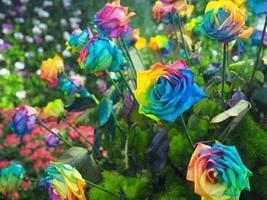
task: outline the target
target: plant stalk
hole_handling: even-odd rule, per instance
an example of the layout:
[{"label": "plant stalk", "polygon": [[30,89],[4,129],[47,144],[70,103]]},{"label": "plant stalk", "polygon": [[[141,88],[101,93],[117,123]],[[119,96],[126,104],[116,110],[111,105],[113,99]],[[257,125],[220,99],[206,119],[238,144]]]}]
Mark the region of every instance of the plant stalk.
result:
[{"label": "plant stalk", "polygon": [[194,144],[191,137],[186,124],[184,118],[182,114],[181,115],[181,119],[186,133],[187,139],[190,144],[191,145],[193,150],[194,150]]},{"label": "plant stalk", "polygon": [[224,96],[224,92],[225,80],[226,76],[225,75],[227,66],[228,54],[227,55],[228,49],[227,51],[228,47],[228,43],[224,43],[223,50],[223,62],[222,77],[222,83],[221,98],[223,112],[225,109]]}]

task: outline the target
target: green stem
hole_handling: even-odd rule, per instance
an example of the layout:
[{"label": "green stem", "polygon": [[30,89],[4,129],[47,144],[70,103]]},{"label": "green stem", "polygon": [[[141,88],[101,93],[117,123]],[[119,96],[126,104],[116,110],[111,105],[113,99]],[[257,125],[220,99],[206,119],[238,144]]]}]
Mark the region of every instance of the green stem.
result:
[{"label": "green stem", "polygon": [[194,144],[190,135],[186,124],[184,118],[182,114],[181,115],[181,119],[186,133],[187,139],[190,144],[192,147],[193,150],[194,148]]},{"label": "green stem", "polygon": [[114,197],[115,197],[119,199],[120,198],[119,195],[115,194],[112,192],[94,183],[90,181],[86,180],[85,181],[86,183],[91,186],[96,188],[109,194]]},{"label": "green stem", "polygon": [[38,124],[43,128],[48,131],[55,136],[60,140],[69,146],[71,147],[74,146],[70,143],[68,141],[58,134],[57,134],[49,128],[41,121],[38,119],[36,121],[37,125]]},{"label": "green stem", "polygon": [[178,21],[178,26],[181,37],[182,42],[184,49],[184,50],[186,53],[186,57],[188,64],[190,64],[190,60],[189,53],[187,47],[185,43],[185,41],[182,28],[181,21],[179,16],[177,13]]},{"label": "green stem", "polygon": [[257,70],[260,58],[261,51],[263,46],[263,42],[265,35],[267,24],[267,14],[266,14],[264,27],[263,30],[262,34],[261,39],[260,45],[259,45],[256,58],[253,71],[250,81],[251,82],[253,81],[255,74],[256,70]]},{"label": "green stem", "polygon": [[119,87],[118,87],[116,83],[111,77],[108,72],[107,70],[106,73],[106,74],[109,79],[117,90],[118,90],[121,95],[122,97],[123,95],[123,94]]},{"label": "green stem", "polygon": [[135,97],[134,93],[131,88],[124,76],[120,70],[119,73],[122,79],[126,85],[127,88],[133,98],[133,99],[136,103],[138,106],[138,103]]},{"label": "green stem", "polygon": [[92,148],[93,146],[93,145],[80,131],[74,126],[70,123],[69,123],[65,117],[63,117],[62,120],[70,127],[76,132],[77,132],[79,136],[83,138]]},{"label": "green stem", "polygon": [[224,43],[223,50],[223,61],[222,76],[222,83],[221,98],[223,112],[225,110],[224,95],[225,78],[225,75],[227,66],[228,54],[227,55],[228,49],[227,51],[228,47],[228,43]]},{"label": "green stem", "polygon": [[178,39],[177,28],[176,27],[174,15],[172,15],[172,23],[173,31],[175,35],[176,40],[176,44],[178,53],[178,59],[182,58],[181,57],[180,52],[179,37]]},{"label": "green stem", "polygon": [[127,56],[130,63],[130,67],[132,72],[135,79],[136,80],[137,73],[135,68],[134,65],[133,60],[132,60],[127,46],[123,38],[124,37],[120,37],[121,40]]}]

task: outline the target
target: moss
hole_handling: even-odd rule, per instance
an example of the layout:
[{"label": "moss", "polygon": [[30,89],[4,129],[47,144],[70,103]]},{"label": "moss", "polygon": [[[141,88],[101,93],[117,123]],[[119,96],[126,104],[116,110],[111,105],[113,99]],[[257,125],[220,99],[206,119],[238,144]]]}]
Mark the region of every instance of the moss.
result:
[{"label": "moss", "polygon": [[[118,194],[121,192],[121,188],[126,195],[127,199],[132,200],[145,199],[145,198],[148,194],[150,187],[148,184],[148,179],[144,177],[134,178],[126,177],[122,175],[117,174],[106,171],[104,171],[103,174],[104,179],[103,177],[102,187],[114,193],[114,194]],[[105,199],[112,200],[117,198],[111,196],[111,195],[96,188],[92,187],[89,192],[88,197],[91,200],[107,200]]]},{"label": "moss", "polygon": [[242,199],[257,199],[267,199],[267,192],[266,188],[267,176],[267,133],[262,130],[260,126],[254,121],[252,117],[248,115],[236,128],[231,134],[227,142],[225,143],[230,144],[228,143],[234,144],[237,148],[240,155],[243,161],[254,174],[250,179],[251,187],[251,192],[246,192],[246,191],[242,193]]}]

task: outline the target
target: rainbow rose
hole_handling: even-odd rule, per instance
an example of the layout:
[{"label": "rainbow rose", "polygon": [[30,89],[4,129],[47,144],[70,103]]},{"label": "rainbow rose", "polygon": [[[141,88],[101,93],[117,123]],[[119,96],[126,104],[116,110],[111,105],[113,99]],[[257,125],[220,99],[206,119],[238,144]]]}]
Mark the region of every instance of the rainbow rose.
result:
[{"label": "rainbow rose", "polygon": [[151,37],[149,43],[149,48],[152,52],[160,54],[164,57],[166,57],[171,53],[171,49],[173,45],[173,42],[165,35],[156,35],[155,37]]},{"label": "rainbow rose", "polygon": [[64,104],[61,99],[56,99],[55,101],[51,102],[48,103],[46,107],[43,108],[44,116],[45,118],[54,117],[58,118],[63,116],[64,114]]},{"label": "rainbow rose", "polygon": [[140,105],[139,112],[156,121],[161,120],[172,122],[175,121],[178,116],[188,109],[194,104],[207,96],[204,93],[194,81],[194,76],[193,72],[189,70],[183,60],[179,60],[169,66],[165,66],[160,63],[157,63],[149,70],[137,73],[137,88],[135,92],[135,96]]},{"label": "rainbow rose", "polygon": [[140,29],[137,29],[129,28],[129,30],[125,33],[122,34],[122,36],[124,40],[128,46],[134,46],[135,48],[140,50],[146,47],[146,39],[142,37],[140,37]]},{"label": "rainbow rose", "polygon": [[187,180],[194,182],[195,189],[195,193],[199,194],[202,198],[202,200],[238,200],[243,189],[250,190],[249,177],[252,173],[243,163],[235,147],[233,146],[227,146],[220,144],[216,144],[209,146],[199,143],[196,148],[189,163],[188,167],[187,176]]},{"label": "rainbow rose", "polygon": [[61,73],[63,71],[64,67],[63,59],[59,56],[58,57],[57,55],[53,57],[43,61],[40,67],[41,72],[40,75],[41,80],[47,82],[48,86],[51,88],[53,88],[57,86],[58,82],[58,77]]},{"label": "rainbow rose", "polygon": [[107,3],[104,7],[103,9],[96,13],[94,23],[97,27],[98,32],[104,34],[108,35],[113,38],[117,38],[120,37],[121,33],[126,32],[128,31],[129,27],[128,23],[131,17],[135,15],[135,13],[131,12],[132,13],[128,13],[128,8],[126,7],[122,7],[120,4],[120,0],[116,0],[112,3]]},{"label": "rainbow rose", "polygon": [[257,15],[263,14],[267,14],[267,1],[265,0],[247,0],[247,2],[248,6],[253,13]]},{"label": "rainbow rose", "polygon": [[172,16],[169,14],[174,13],[176,13],[182,11],[186,11],[187,9],[187,4],[186,0],[162,0],[156,2],[152,9],[152,13],[154,18],[159,21],[166,17],[169,15],[168,19],[169,18]]},{"label": "rainbow rose", "polygon": [[49,167],[45,170],[45,172],[46,176],[40,181],[43,181],[46,187],[48,186],[48,190],[49,194],[51,200],[62,200],[60,199],[69,200],[77,199],[80,200],[84,200],[88,199],[86,198],[84,193],[85,181],[77,170],[71,166],[67,164],[52,162],[51,162]]},{"label": "rainbow rose", "polygon": [[248,39],[252,33],[254,29],[251,27],[244,27],[246,18],[245,12],[236,5],[236,4],[229,0],[220,0],[218,1],[210,1],[207,5],[204,16],[200,25],[204,33],[211,38],[223,42],[230,42],[238,37],[244,39]]},{"label": "rainbow rose", "polygon": [[21,137],[29,133],[34,129],[36,117],[36,110],[32,107],[25,105],[22,106],[17,108],[13,117],[10,123],[10,126],[14,132],[16,134]]},{"label": "rainbow rose", "polygon": [[13,161],[9,166],[1,169],[0,174],[0,193],[5,197],[8,199],[14,200],[17,199],[18,195],[18,190],[21,185],[22,180],[24,179],[25,171],[25,170],[22,165],[19,164],[15,161]]},{"label": "rainbow rose", "polygon": [[87,45],[81,50],[79,59],[78,60],[79,65],[83,68],[89,69],[94,73],[99,72],[97,71],[107,70],[113,72],[118,72],[122,66],[123,64],[123,57],[121,52],[117,46],[111,41],[104,37],[100,36],[91,39]]},{"label": "rainbow rose", "polygon": [[73,52],[78,52],[82,50],[82,49],[89,41],[93,36],[93,35],[90,28],[88,26],[88,28],[82,31],[81,29],[75,29],[71,35],[66,43],[67,49],[72,51]]}]

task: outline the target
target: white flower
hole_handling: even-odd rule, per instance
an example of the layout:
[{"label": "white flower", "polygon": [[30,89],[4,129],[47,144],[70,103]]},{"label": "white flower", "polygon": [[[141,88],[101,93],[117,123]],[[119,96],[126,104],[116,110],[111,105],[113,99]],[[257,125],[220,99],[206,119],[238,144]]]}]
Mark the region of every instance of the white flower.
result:
[{"label": "white flower", "polygon": [[39,28],[43,30],[47,30],[47,24],[41,23],[39,24]]},{"label": "white flower", "polygon": [[22,90],[23,91],[17,91],[16,93],[16,97],[20,99],[24,99],[26,96],[26,91]]},{"label": "white flower", "polygon": [[40,27],[34,26],[32,30],[33,33],[36,34],[41,34],[42,32],[43,31],[39,28]]},{"label": "white flower", "polygon": [[56,45],[56,49],[59,53],[61,50],[61,45],[59,44]]},{"label": "white flower", "polygon": [[11,4],[12,6],[12,4],[11,0],[2,0],[3,3],[10,6]]},{"label": "white flower", "polygon": [[38,13],[39,16],[41,17],[48,18],[50,16],[49,12],[46,11],[42,9],[40,9]]},{"label": "white flower", "polygon": [[3,68],[1,69],[0,70],[0,75],[5,76],[6,76],[10,75],[10,71],[8,69],[4,68]]},{"label": "white flower", "polygon": [[5,18],[5,14],[1,13],[0,14],[0,19],[4,19]]},{"label": "white flower", "polygon": [[64,31],[63,34],[63,38],[66,40],[68,40],[70,35],[67,31]]},{"label": "white flower", "polygon": [[0,61],[4,61],[5,59],[3,55],[4,54],[0,54]]},{"label": "white flower", "polygon": [[26,58],[29,58],[34,56],[34,53],[32,52],[25,52],[24,55]]},{"label": "white flower", "polygon": [[64,50],[62,53],[63,57],[67,58],[70,57],[71,57],[71,52],[67,50]]},{"label": "white flower", "polygon": [[15,22],[21,24],[23,24],[25,22],[24,18],[20,17],[19,18],[15,18]]},{"label": "white flower", "polygon": [[25,66],[24,62],[15,62],[15,67],[17,70],[21,70],[25,68]]},{"label": "white flower", "polygon": [[42,54],[44,51],[45,50],[41,47],[40,47],[37,49],[38,53]]},{"label": "white flower", "polygon": [[34,19],[33,18],[32,23],[37,26],[41,23],[40,20],[36,19]]},{"label": "white flower", "polygon": [[14,33],[14,35],[15,39],[22,40],[23,40],[24,36],[21,32],[18,32]]},{"label": "white flower", "polygon": [[79,24],[73,23],[71,23],[71,28],[74,29],[79,28]]},{"label": "white flower", "polygon": [[61,18],[60,23],[62,26],[66,26],[68,22],[67,21],[66,19],[62,19]]},{"label": "white flower", "polygon": [[28,43],[33,43],[33,41],[34,41],[32,37],[28,36],[26,36],[25,39]]},{"label": "white flower", "polygon": [[4,40],[0,39],[0,45],[3,45],[4,44]]},{"label": "white flower", "polygon": [[45,41],[50,42],[54,40],[54,37],[51,35],[45,35]]},{"label": "white flower", "polygon": [[43,3],[43,7],[46,7],[53,6],[53,2],[51,1],[49,1],[45,0]]},{"label": "white flower", "polygon": [[74,13],[75,16],[78,16],[82,14],[82,11],[80,10],[76,10]]},{"label": "white flower", "polygon": [[37,75],[40,75],[41,74],[41,70],[39,68],[36,72]]},{"label": "white flower", "polygon": [[76,17],[73,17],[69,19],[70,23],[80,23],[81,21],[81,19]]}]

